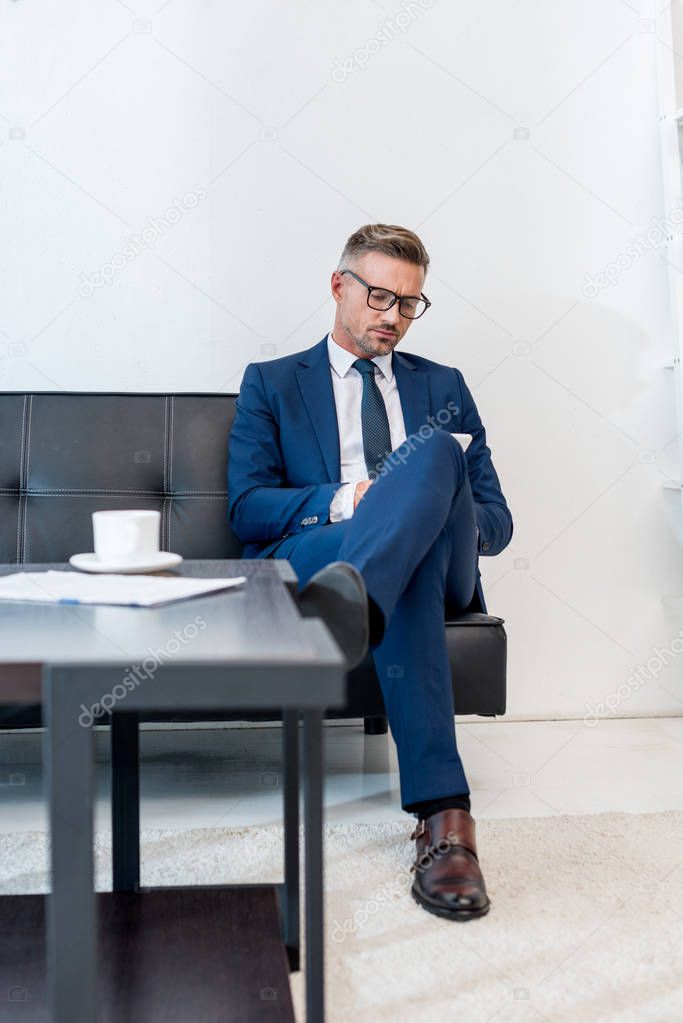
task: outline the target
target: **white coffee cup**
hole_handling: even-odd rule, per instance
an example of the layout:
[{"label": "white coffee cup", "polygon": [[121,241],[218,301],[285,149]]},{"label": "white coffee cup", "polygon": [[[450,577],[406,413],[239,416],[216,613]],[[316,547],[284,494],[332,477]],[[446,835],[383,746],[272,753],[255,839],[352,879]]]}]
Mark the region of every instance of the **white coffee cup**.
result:
[{"label": "white coffee cup", "polygon": [[107,564],[133,564],[144,561],[159,552],[160,540],[160,512],[153,510],[107,510],[92,513],[94,542],[94,551],[98,560]]}]

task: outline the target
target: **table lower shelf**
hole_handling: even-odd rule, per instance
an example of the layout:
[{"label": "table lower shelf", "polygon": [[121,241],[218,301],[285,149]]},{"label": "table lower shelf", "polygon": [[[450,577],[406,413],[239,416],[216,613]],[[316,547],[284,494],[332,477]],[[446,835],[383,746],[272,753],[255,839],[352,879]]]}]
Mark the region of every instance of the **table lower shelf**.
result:
[{"label": "table lower shelf", "polygon": [[[276,888],[270,884],[237,887],[162,888],[130,893],[98,893],[97,898],[98,924],[98,1023],[187,1023],[192,1020],[211,1023],[294,1021],[287,958],[281,936]],[[45,895],[0,896],[0,1022],[49,1023],[45,969]]]}]

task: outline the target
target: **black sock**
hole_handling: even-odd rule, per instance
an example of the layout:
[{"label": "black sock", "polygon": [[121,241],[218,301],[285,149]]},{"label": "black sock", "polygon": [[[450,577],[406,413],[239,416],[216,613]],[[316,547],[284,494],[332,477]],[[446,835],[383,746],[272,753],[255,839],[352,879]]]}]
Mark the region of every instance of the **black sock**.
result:
[{"label": "black sock", "polygon": [[470,812],[471,807],[469,794],[460,794],[421,802],[412,804],[407,810],[417,815],[419,819],[424,819],[434,813],[450,808],[462,809]]}]

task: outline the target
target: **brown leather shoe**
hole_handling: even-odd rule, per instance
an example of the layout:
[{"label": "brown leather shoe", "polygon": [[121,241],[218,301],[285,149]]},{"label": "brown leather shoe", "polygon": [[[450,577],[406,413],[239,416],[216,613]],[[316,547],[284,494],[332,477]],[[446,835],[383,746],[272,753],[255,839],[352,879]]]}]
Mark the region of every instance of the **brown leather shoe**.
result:
[{"label": "brown leather shoe", "polygon": [[416,862],[409,868],[416,873],[411,891],[414,899],[429,912],[454,920],[466,920],[484,915],[489,911],[490,903],[477,856],[475,836],[475,821],[469,813],[463,809],[451,808],[438,812],[419,822],[410,838],[416,840]]}]

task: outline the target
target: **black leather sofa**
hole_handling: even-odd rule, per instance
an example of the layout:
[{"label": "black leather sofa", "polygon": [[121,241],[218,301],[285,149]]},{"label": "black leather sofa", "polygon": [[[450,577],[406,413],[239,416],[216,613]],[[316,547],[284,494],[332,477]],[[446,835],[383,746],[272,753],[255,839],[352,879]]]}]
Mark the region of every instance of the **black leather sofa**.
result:
[{"label": "black leather sofa", "polygon": [[[71,554],[92,549],[92,511],[109,508],[152,508],[161,511],[161,547],[191,559],[223,559],[240,557],[242,546],[228,526],[226,479],[229,434],[234,415],[235,394],[164,394],[49,392],[30,393],[0,392],[0,563],[65,562]],[[492,716],[506,712],[506,635],[501,617],[490,616],[475,594],[467,611],[454,614],[444,611],[456,713]],[[384,703],[370,654],[349,676],[348,705],[334,716],[365,718],[366,731],[385,731]],[[1,726],[40,724],[39,706],[2,709]]]}]

